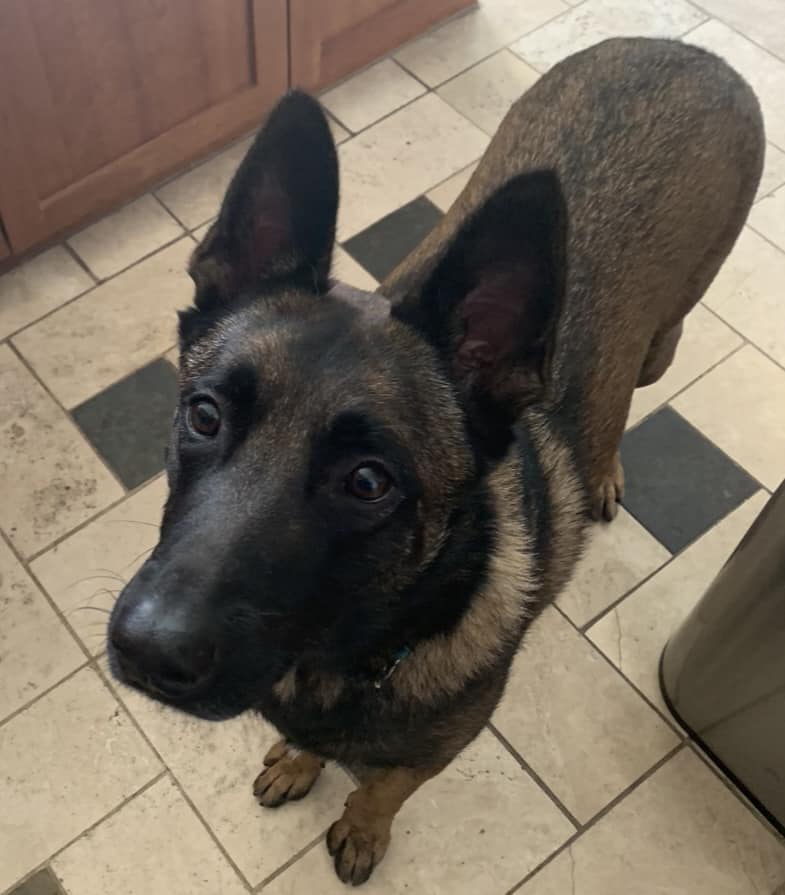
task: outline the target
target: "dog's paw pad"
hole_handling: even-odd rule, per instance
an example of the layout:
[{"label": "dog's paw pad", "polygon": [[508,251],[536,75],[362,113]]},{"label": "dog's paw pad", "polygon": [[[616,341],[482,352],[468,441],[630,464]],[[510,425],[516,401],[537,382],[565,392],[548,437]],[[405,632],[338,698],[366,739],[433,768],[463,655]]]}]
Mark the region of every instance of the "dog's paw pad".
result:
[{"label": "dog's paw pad", "polygon": [[332,825],[327,835],[327,847],[330,854],[334,859],[335,870],[340,880],[345,883],[357,886],[367,881],[375,867],[383,858],[389,843],[389,831],[375,831],[372,827],[365,830],[344,817]]},{"label": "dog's paw pad", "polygon": [[269,808],[278,807],[286,802],[300,800],[309,793],[320,773],[320,765],[315,760],[301,761],[302,755],[295,758],[281,758],[264,770],[255,780],[253,790],[257,801],[263,806]]}]

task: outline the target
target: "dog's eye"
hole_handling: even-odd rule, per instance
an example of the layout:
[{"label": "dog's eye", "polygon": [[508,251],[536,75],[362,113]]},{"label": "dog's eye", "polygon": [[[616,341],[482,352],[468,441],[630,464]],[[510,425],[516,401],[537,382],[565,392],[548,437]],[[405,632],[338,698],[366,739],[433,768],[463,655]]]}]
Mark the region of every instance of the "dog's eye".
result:
[{"label": "dog's eye", "polygon": [[190,428],[197,434],[203,437],[213,437],[218,433],[221,423],[221,416],[219,408],[213,400],[203,397],[191,404],[188,410],[188,420]]},{"label": "dog's eye", "polygon": [[389,492],[393,480],[383,467],[377,464],[365,464],[355,468],[346,479],[346,489],[353,496],[365,501],[373,501],[381,499]]}]

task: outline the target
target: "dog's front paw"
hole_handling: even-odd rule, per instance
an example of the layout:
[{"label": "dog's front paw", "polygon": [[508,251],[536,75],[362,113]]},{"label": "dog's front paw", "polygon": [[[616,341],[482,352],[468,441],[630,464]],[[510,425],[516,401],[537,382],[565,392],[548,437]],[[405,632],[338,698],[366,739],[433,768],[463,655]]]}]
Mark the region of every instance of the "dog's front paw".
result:
[{"label": "dog's front paw", "polygon": [[332,825],[327,835],[327,848],[334,861],[336,873],[342,882],[356,886],[367,881],[376,865],[381,861],[387,850],[390,840],[390,826],[389,821],[381,819],[377,821],[361,822],[354,821],[347,811],[343,817]]},{"label": "dog's front paw", "polygon": [[270,808],[278,807],[288,801],[295,801],[304,797],[309,793],[321,771],[323,764],[316,756],[295,749],[282,740],[270,750],[264,760],[266,767],[255,780],[253,790],[255,796],[261,805]]}]

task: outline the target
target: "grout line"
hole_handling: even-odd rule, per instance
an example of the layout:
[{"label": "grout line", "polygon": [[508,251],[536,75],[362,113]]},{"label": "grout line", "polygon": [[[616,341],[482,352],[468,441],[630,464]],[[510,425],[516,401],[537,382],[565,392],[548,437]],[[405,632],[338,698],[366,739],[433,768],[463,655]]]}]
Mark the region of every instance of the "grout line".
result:
[{"label": "grout line", "polygon": [[180,219],[163,201],[157,194],[156,192],[151,190],[145,195],[150,195],[153,199],[166,213],[170,217],[174,220],[185,233],[189,232],[188,228]]},{"label": "grout line", "polygon": [[102,667],[96,661],[96,669],[105,687],[129,718],[133,726],[169,775],[176,789],[201,823],[210,838],[235,872],[248,892],[253,892],[253,887],[228,852],[196,806],[175,774],[133,713],[129,709],[113,680],[107,678]]},{"label": "grout line", "polygon": [[756,350],[760,353],[776,366],[785,372],[785,365],[772,356],[763,348],[755,342],[748,338],[716,311],[707,305],[704,305],[708,311],[722,323],[743,339],[745,343],[731,353],[735,353],[748,345]]},{"label": "grout line", "polygon": [[[745,222],[745,226],[766,242],[779,253],[785,255],[785,249],[779,245],[764,233],[758,230],[748,221]],[[771,193],[761,197],[761,199],[770,197],[774,193],[785,187],[785,182],[784,182],[773,189]]]},{"label": "grout line", "polygon": [[[80,299],[96,290],[100,284],[96,281],[92,273],[88,273],[93,281],[92,285],[36,318],[23,325],[12,332],[7,334],[2,340],[3,343],[10,343],[13,338],[46,319],[52,316],[60,310],[74,303]],[[65,243],[58,243],[48,248],[65,247]],[[22,266],[28,262],[22,262]]]},{"label": "grout line", "polygon": [[[423,87],[426,92],[430,92],[431,89],[427,83],[423,80],[414,72],[396,58],[395,53],[390,53],[389,57],[391,61],[407,75]],[[472,9],[468,9],[462,12],[459,17],[467,14],[479,8],[476,6]],[[453,21],[452,17],[449,21]],[[447,24],[444,22],[440,24]],[[402,49],[400,47],[396,49]]]},{"label": "grout line", "polygon": [[[77,667],[69,672],[60,679],[45,689],[42,690],[26,703],[13,711],[4,718],[0,719],[0,730],[36,704],[50,694],[61,685],[65,683],[82,671],[91,667],[91,662],[87,659]],[[83,646],[80,642],[80,646],[84,650]]]},{"label": "grout line", "polygon": [[[462,174],[472,167],[477,165],[482,157],[482,155],[454,173],[449,175],[437,183],[421,195],[430,201],[429,194],[444,185],[453,178]],[[442,214],[446,216],[447,212],[442,212]]]},{"label": "grout line", "polygon": [[564,611],[554,603],[552,606],[589,646],[593,652],[599,656],[622,680],[626,684],[656,713],[677,736],[681,742],[685,739],[685,734],[673,719],[663,712],[634,682],[629,679],[619,667],[615,665],[609,657],[569,618]]},{"label": "grout line", "polygon": [[575,843],[644,783],[652,777],[685,747],[685,741],[680,741],[650,768],[629,786],[620,793],[602,809],[578,832],[567,840],[543,861],[529,872],[522,880],[507,891],[506,895],[513,895],[517,892],[529,881],[563,852],[570,849]]},{"label": "grout line", "polygon": [[785,57],[781,57],[774,51],[770,49],[751,36],[742,31],[736,26],[727,21],[715,13],[704,9],[700,4],[700,0],[686,0],[689,4],[707,16],[707,21],[714,20],[723,25],[776,60],[781,63],[785,63]]},{"label": "grout line", "polygon": [[71,412],[57,397],[35,370],[31,363],[24,357],[12,340],[8,346],[26,370],[43,389],[49,397],[65,415],[68,421],[75,429],[77,434],[86,445],[97,461],[109,474],[115,483],[121,488],[123,495],[127,494],[127,490],[115,472],[100,455],[92,443],[85,435],[74,419]]},{"label": "grout line", "polygon": [[[696,24],[691,26],[685,31],[675,37],[676,40],[683,41],[687,39],[692,33],[713,20],[711,15],[706,14],[704,10],[699,10],[695,10],[702,13],[707,17]],[[690,0],[686,1],[695,8],[694,4],[690,4]]]},{"label": "grout line", "polygon": [[745,347],[748,341],[743,335],[731,327],[721,318],[700,301],[701,306],[732,331],[742,339],[742,343],[729,351],[718,360],[710,365],[694,378],[678,389],[671,395],[638,419],[629,428],[625,428],[625,434],[637,428],[647,420],[666,407],[670,406],[673,401],[712,372],[722,364]]},{"label": "grout line", "polygon": [[489,730],[522,768],[533,780],[559,810],[579,832],[583,829],[583,825],[569,810],[542,778],[523,758],[491,720],[487,722],[486,726]]},{"label": "grout line", "polygon": [[[759,491],[763,491],[771,497],[773,492],[753,479],[759,486],[759,490],[744,500],[715,522],[699,536],[676,553],[671,554],[671,556],[655,569],[643,577],[619,597],[610,603],[587,621],[579,625],[572,620],[566,611],[555,603],[553,605],[578,631],[586,636],[595,648],[599,649],[588,635],[590,629],[616,609],[628,598],[632,596],[650,580],[669,566],[702,538],[712,531],[733,513],[754,497]],[[628,513],[645,528],[641,522],[627,509]]]},{"label": "grout line", "polygon": [[184,229],[183,232],[171,239],[161,244],[154,249],[140,257],[126,266],[118,270],[104,279],[100,279],[98,285],[101,286],[117,278],[143,262],[148,260],[158,253],[182,240],[188,235],[188,231]]},{"label": "grout line", "polygon": [[[588,631],[597,623],[608,615],[630,596],[634,594],[649,581],[670,565],[677,557],[682,555],[687,548],[686,547],[677,553],[672,554],[657,567],[638,581],[631,587],[615,600],[610,603],[584,623],[579,625],[572,620],[567,612],[555,603],[553,604],[571,623],[579,631],[584,635],[588,635]],[[710,527],[704,534],[712,531]]]},{"label": "grout line", "polygon": [[[73,248],[68,240],[64,239],[59,244],[88,275],[96,285],[100,282],[100,278],[93,272],[78,252]],[[98,219],[103,220],[104,218]]]},{"label": "grout line", "polygon": [[135,496],[145,488],[165,475],[167,470],[163,469],[158,473],[133,489],[125,492],[121,497],[107,505],[92,516],[49,543],[43,548],[30,556],[26,561],[30,565],[36,561],[42,556],[85,528],[92,523],[98,520],[125,501]]},{"label": "grout line", "polygon": [[253,891],[257,893],[260,892],[275,879],[283,874],[308,853],[326,839],[326,831],[320,834],[272,873],[265,878]]},{"label": "grout line", "polygon": [[748,812],[752,813],[765,828],[777,839],[781,841],[783,837],[780,831],[776,829],[768,819],[744,794],[725,773],[719,765],[715,763],[697,740],[689,736],[687,740],[690,749],[713,773],[721,783],[741,804]]},{"label": "grout line", "polygon": [[157,191],[172,183],[182,176],[217,158],[225,152],[257,133],[259,129],[259,124],[228,141],[210,152],[195,159],[179,168],[174,172],[149,188],[148,192],[157,196]]},{"label": "grout line", "polygon": [[[25,324],[5,337],[3,341],[10,341],[34,326],[75,302],[125,273],[134,267],[149,259],[164,249],[170,247],[179,241],[186,238],[189,231],[185,231],[174,239],[158,247],[135,261],[131,264],[108,277],[95,283],[88,288],[33,320]],[[91,277],[95,279],[91,272]]]},{"label": "grout line", "polygon": [[119,812],[128,802],[141,795],[159,782],[166,776],[166,770],[162,770],[152,779],[142,786],[94,823],[74,837],[52,854],[48,858],[11,885],[9,889],[5,890],[1,895],[14,895],[18,887],[42,870],[49,869],[55,879],[60,890],[64,890],[63,884],[51,866],[51,862],[83,837],[94,830],[101,824]]},{"label": "grout line", "polygon": [[[418,76],[413,70],[409,68],[395,56],[390,56],[400,68],[408,75],[415,80],[425,88],[427,92],[435,92],[435,88],[433,88]],[[406,46],[405,44],[398,48],[399,50]]]}]

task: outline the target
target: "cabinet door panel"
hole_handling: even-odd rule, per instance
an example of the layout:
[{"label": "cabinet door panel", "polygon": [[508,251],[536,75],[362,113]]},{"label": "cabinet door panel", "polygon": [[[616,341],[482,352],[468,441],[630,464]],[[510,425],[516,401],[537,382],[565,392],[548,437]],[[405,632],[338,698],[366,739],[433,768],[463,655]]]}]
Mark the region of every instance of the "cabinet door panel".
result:
[{"label": "cabinet door panel", "polygon": [[4,162],[0,185],[0,207],[11,244],[18,251],[138,192],[146,185],[258,123],[271,103],[287,86],[287,0],[0,0],[0,56],[5,76],[0,83],[0,154]]},{"label": "cabinet door panel", "polygon": [[318,3],[313,0],[290,0],[291,72],[293,85],[311,89],[322,88],[389,51],[441,20],[473,5],[476,0],[330,0]]}]

